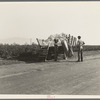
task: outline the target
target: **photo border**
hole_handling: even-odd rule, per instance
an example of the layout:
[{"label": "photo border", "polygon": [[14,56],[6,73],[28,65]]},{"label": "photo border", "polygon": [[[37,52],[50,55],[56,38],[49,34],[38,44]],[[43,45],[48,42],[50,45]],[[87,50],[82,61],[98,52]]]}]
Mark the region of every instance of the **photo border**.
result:
[{"label": "photo border", "polygon": [[[51,100],[55,100],[53,99],[60,100],[100,100],[100,95],[94,95],[96,96],[92,95],[35,95],[33,98],[33,95],[19,95],[21,94],[13,95],[14,94],[10,95],[4,94],[5,95],[0,94],[0,100],[49,100],[47,99]],[[81,2],[85,1],[88,2],[94,1],[92,2],[100,1],[100,0],[0,0],[0,2],[68,2],[66,1],[73,2],[74,1],[75,2],[79,1]],[[85,97],[82,97],[83,96]]]}]

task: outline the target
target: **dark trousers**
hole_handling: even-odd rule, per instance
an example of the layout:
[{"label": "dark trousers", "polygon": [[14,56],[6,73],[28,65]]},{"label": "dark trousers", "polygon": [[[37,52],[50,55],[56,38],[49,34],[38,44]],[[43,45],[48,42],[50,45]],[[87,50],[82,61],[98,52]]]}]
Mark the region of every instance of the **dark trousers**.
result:
[{"label": "dark trousers", "polygon": [[54,49],[55,54],[54,59],[56,62],[58,58],[58,47],[59,46],[55,45],[55,51]]},{"label": "dark trousers", "polygon": [[83,49],[79,50],[78,51],[78,61],[81,61],[79,60],[83,61]]}]

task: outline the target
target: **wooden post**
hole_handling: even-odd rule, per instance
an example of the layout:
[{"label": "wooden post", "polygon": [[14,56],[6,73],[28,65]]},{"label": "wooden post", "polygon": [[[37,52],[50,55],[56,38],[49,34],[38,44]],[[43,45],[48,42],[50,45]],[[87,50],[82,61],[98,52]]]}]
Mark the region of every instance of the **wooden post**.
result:
[{"label": "wooden post", "polygon": [[75,36],[75,47],[77,44],[77,38]]},{"label": "wooden post", "polygon": [[73,35],[71,38],[71,44],[73,47]]},{"label": "wooden post", "polygon": [[40,42],[39,41],[37,37],[36,39],[37,41],[40,48],[41,48]]}]

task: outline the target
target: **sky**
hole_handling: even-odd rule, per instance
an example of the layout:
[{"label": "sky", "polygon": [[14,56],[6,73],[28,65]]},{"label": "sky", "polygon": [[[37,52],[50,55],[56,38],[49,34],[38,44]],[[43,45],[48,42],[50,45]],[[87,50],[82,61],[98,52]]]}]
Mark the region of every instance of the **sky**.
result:
[{"label": "sky", "polygon": [[[70,1],[56,2],[51,2],[47,1],[49,2],[0,2],[0,40],[6,39],[5,40],[13,38],[25,38],[31,39],[36,42],[36,38],[45,39],[47,39],[50,35],[63,33],[68,34],[70,34],[76,37],[79,35],[81,36],[83,41],[88,45],[100,45],[100,1],[74,1],[68,2]],[[10,39],[9,41],[6,42],[10,42]]]}]

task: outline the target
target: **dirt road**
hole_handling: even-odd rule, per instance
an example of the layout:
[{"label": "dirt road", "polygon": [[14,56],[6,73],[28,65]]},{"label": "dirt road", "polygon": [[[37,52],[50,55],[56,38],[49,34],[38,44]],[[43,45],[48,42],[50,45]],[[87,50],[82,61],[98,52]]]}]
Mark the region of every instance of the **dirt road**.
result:
[{"label": "dirt road", "polygon": [[100,95],[100,55],[94,55],[96,56],[91,56],[85,57],[85,58],[84,62],[76,62],[76,59],[70,59],[66,61],[62,60],[58,61],[59,62],[48,61],[44,63],[33,63],[25,64],[27,63],[18,64],[6,65],[0,66],[0,94],[48,94],[61,95],[59,94],[66,95]]}]

